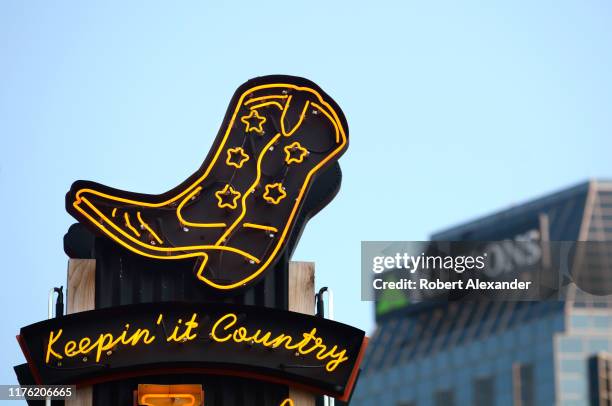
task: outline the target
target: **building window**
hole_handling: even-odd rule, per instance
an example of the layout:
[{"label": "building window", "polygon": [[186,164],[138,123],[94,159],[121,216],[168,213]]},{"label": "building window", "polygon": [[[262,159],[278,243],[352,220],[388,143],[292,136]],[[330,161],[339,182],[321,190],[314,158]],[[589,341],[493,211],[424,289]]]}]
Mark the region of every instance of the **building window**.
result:
[{"label": "building window", "polygon": [[534,373],[533,364],[517,364],[519,363],[513,365],[513,390],[514,406],[535,406],[535,394]]},{"label": "building window", "polygon": [[455,406],[455,400],[454,391],[450,390],[439,390],[434,393],[434,406]]},{"label": "building window", "polygon": [[492,406],[495,404],[494,387],[494,381],[493,377],[484,377],[478,378],[474,381],[474,387],[473,385],[474,392],[473,396],[474,402],[474,406]]},{"label": "building window", "polygon": [[612,405],[612,354],[601,353],[589,359],[589,388],[591,400],[591,404],[595,406],[605,406]]}]

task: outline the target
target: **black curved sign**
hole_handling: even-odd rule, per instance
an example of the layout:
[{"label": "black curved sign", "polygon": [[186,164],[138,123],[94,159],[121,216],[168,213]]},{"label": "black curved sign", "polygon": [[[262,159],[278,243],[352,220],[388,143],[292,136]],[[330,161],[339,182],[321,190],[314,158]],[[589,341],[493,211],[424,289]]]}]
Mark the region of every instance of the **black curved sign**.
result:
[{"label": "black curved sign", "polygon": [[78,313],[33,324],[22,329],[18,338],[37,384],[69,384],[84,385],[142,375],[178,373],[202,373],[249,377],[294,386],[343,399],[349,399],[355,381],[366,341],[363,331],[347,325],[318,317],[269,308],[215,303],[150,303],[109,308]]}]

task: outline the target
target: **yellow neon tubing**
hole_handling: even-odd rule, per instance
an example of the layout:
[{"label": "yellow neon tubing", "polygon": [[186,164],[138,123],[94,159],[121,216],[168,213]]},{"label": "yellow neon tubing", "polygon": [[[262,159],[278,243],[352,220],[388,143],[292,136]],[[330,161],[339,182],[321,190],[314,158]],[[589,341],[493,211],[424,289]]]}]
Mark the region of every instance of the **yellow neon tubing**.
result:
[{"label": "yellow neon tubing", "polygon": [[[262,96],[249,99],[243,103],[245,104],[243,105],[248,105],[255,102],[264,100],[277,99],[287,99],[289,95],[270,95],[266,96]],[[265,86],[269,86],[267,85],[262,85]],[[247,93],[249,92],[245,92],[245,94]]]},{"label": "yellow neon tubing", "polygon": [[284,400],[279,406],[294,406],[294,403],[292,399],[288,398]]},{"label": "yellow neon tubing", "polygon": [[[297,163],[302,163],[304,159],[308,154],[308,150],[302,146],[299,142],[296,141],[291,144],[284,147],[284,151],[286,155],[285,160],[286,164]],[[291,152],[296,149],[299,150],[300,154],[299,158],[295,158],[291,156]]]},{"label": "yellow neon tubing", "polygon": [[[256,343],[269,348],[278,348],[283,347],[289,351],[297,350],[300,354],[305,355],[317,350],[315,358],[322,361],[331,358],[327,363],[326,369],[330,372],[333,372],[339,364],[349,359],[345,357],[346,351],[345,349],[340,350],[336,344],[328,350],[329,346],[324,341],[321,337],[315,337],[316,328],[311,329],[310,338],[314,338],[314,345],[309,349],[304,349],[304,345],[308,345],[308,338],[308,334],[303,334],[304,339],[300,340],[293,335],[282,332],[278,333],[273,339],[270,330],[261,336],[263,330],[259,329],[254,334],[250,335],[250,332],[243,326],[233,328],[236,324],[238,319],[235,313],[228,313],[218,318],[210,330],[210,338],[217,342],[222,343],[227,342],[231,340],[235,343],[248,342]],[[217,336],[217,330],[220,329],[227,333],[224,337]]]},{"label": "yellow neon tubing", "polygon": [[[195,180],[193,184],[174,197],[159,203],[150,203],[137,201],[118,197],[110,195],[88,188],[81,189],[74,195],[78,202],[81,193],[89,193],[112,200],[120,202],[154,208],[161,207],[174,202],[183,196],[199,183],[206,178],[214,165],[228,137],[236,118],[243,100],[246,95],[260,90],[279,87],[282,88],[291,88],[300,91],[306,91],[315,95],[320,100],[322,104],[330,108],[335,118],[339,122],[336,114],[328,103],[323,100],[319,93],[312,89],[306,87],[302,87],[291,84],[278,83],[278,84],[261,85],[250,89],[242,94],[232,117],[228,125],[225,135],[210,164],[202,176]],[[275,97],[278,98],[287,98],[286,94],[282,96],[265,96],[251,99],[243,104],[247,104],[253,101]],[[337,131],[338,126],[334,123]]]},{"label": "yellow neon tubing", "polygon": [[[254,131],[260,134],[263,133],[263,125],[267,121],[266,117],[260,116],[256,110],[251,110],[251,113],[249,115],[241,117],[240,121],[246,125],[246,132]],[[251,122],[248,120],[254,118],[260,122],[256,126],[251,126]]]},{"label": "yellow neon tubing", "polygon": [[280,138],[280,134],[276,134],[266,145],[258,157],[257,162],[256,168],[257,172],[256,178],[247,191],[244,193],[241,204],[242,204],[242,209],[241,213],[231,226],[229,226],[222,236],[218,239],[215,245],[221,244],[227,237],[236,227],[237,225],[244,217],[246,213],[246,199],[251,195],[252,191],[256,188],[259,183],[261,176],[261,163],[263,158],[270,149],[271,146]]},{"label": "yellow neon tubing", "polygon": [[343,149],[347,142],[346,135],[338,117],[336,113],[333,109],[327,102],[323,101],[319,94],[314,90],[307,88],[303,88],[316,94],[323,105],[327,107],[331,111],[331,115],[325,114],[328,118],[332,117],[335,119],[331,122],[335,129],[336,133],[336,139],[340,139],[340,145],[331,153],[309,171],[304,181],[292,210],[277,244],[265,262],[253,273],[241,281],[227,285],[220,285],[202,276],[201,273],[202,269],[197,274],[198,278],[209,285],[220,290],[228,290],[243,286],[261,274],[275,257],[288,233],[289,227],[297,211],[298,206],[305,193],[306,187],[309,183],[310,178],[324,165],[329,161]]},{"label": "yellow neon tubing", "polygon": [[[250,159],[249,155],[245,153],[244,149],[241,147],[237,147],[235,148],[229,148],[227,151],[227,156],[226,161],[225,161],[228,166],[232,166],[238,169],[240,169],[244,164],[246,162]],[[240,159],[238,163],[232,161],[232,154],[236,154],[236,153],[240,154],[241,159]]]},{"label": "yellow neon tubing", "polygon": [[[142,202],[130,199],[122,198],[103,193],[89,188],[80,189],[75,195],[76,201],[79,201],[81,193],[90,193],[110,200],[152,208],[162,207],[179,199],[187,193],[194,187],[207,177],[210,171],[213,167],[230,133],[243,100],[249,94],[263,89],[276,88],[289,88],[301,91],[306,91],[316,96],[322,104],[330,109],[335,119],[339,123],[339,119],[331,106],[323,100],[319,93],[312,89],[291,84],[278,83],[278,84],[261,85],[250,89],[243,93],[239,100],[236,108],[227,128],[225,135],[210,164],[205,171],[199,178],[195,180],[193,184],[174,197],[159,203],[152,203]],[[281,98],[287,98],[286,94],[282,96],[262,96],[267,99],[268,98],[274,97]],[[254,101],[263,99],[261,98],[252,98],[243,104],[247,104]],[[337,124],[332,122],[336,128],[338,130]],[[344,136],[344,129],[340,128],[343,134]],[[341,145],[344,146],[345,142]]]},{"label": "yellow neon tubing", "polygon": [[[286,83],[278,83],[257,86],[247,90],[240,96],[223,138],[210,163],[202,175],[190,186],[170,199],[156,203],[143,202],[114,196],[88,188],[78,190],[75,195],[74,207],[103,231],[110,237],[128,249],[147,257],[162,259],[175,259],[199,257],[204,259],[197,274],[199,279],[211,286],[221,290],[230,290],[242,286],[255,278],[264,271],[274,258],[286,236],[288,227],[296,213],[299,203],[303,197],[305,191],[305,187],[314,173],[339,153],[347,143],[346,135],[337,114],[329,103],[325,101],[319,93],[313,89]],[[187,194],[209,175],[224,147],[245,97],[249,94],[260,90],[273,88],[287,88],[310,93],[316,97],[320,104],[312,104],[317,108],[330,120],[336,131],[336,139],[339,143],[338,147],[310,171],[307,175],[282,233],[275,248],[260,268],[244,279],[235,283],[227,285],[220,285],[200,275],[204,269],[208,256],[205,252],[193,253],[170,257],[152,255],[132,247],[118,238],[105,227],[78,206],[82,199],[81,194],[88,193],[118,202],[154,208],[162,207],[174,202]],[[254,98],[250,101],[263,100],[260,98]],[[280,95],[276,98],[288,98]],[[154,250],[157,247],[146,247]],[[263,96],[270,99],[272,96]],[[119,229],[120,234],[124,231]],[[128,239],[133,240],[129,235]],[[107,221],[111,222],[103,216]]]},{"label": "yellow neon tubing", "polygon": [[224,223],[196,223],[190,222],[184,219],[182,215],[182,210],[185,204],[195,195],[203,188],[200,185],[196,188],[181,201],[176,210],[177,217],[181,225],[202,228],[207,228],[224,227],[227,225]]},{"label": "yellow neon tubing", "polygon": [[116,214],[117,210],[117,208],[114,208],[112,211],[112,217],[114,218]]},{"label": "yellow neon tubing", "polygon": [[142,227],[143,227],[156,239],[159,244],[163,244],[163,242],[161,239],[152,229],[146,222],[144,222],[141,216],[141,214],[138,210],[137,214],[137,218],[139,221]]},{"label": "yellow neon tubing", "polygon": [[285,108],[281,116],[281,130],[283,135],[287,137],[291,136],[301,125],[307,111],[310,101],[306,102],[300,115],[298,122],[291,131],[287,132],[284,125],[285,120],[285,116],[289,108],[292,98],[291,96],[286,100]]},{"label": "yellow neon tubing", "polygon": [[263,230],[266,231],[277,232],[278,230],[276,227],[268,226],[252,223],[243,223],[242,226],[246,228],[250,228]]},{"label": "yellow neon tubing", "polygon": [[[231,185],[227,184],[222,190],[215,192],[215,195],[218,200],[217,206],[220,208],[226,208],[235,209],[237,206],[237,201],[241,196],[241,192],[236,191]],[[228,194],[232,194],[232,202],[230,203],[223,202],[223,196]]]},{"label": "yellow neon tubing", "polygon": [[278,107],[281,110],[285,109],[284,108],[279,102],[273,101],[269,101],[271,102],[265,102],[252,106],[248,107],[252,110],[253,110],[270,105],[274,105]]},{"label": "yellow neon tubing", "polygon": [[[258,258],[246,252],[236,248],[227,246],[204,245],[196,246],[170,247],[157,247],[146,244],[128,234],[109,219],[92,204],[86,199],[82,197],[82,201],[86,203],[103,221],[109,224],[122,235],[129,240],[145,248],[153,251],[168,252],[176,252],[196,250],[215,250],[230,251],[245,257],[257,263],[261,262]],[[167,256],[160,256],[146,253],[131,246],[126,242],[117,237],[96,219],[90,215],[77,204],[75,202],[73,206],[114,240],[132,251],[151,258],[164,259],[177,259],[199,257],[209,257],[205,252],[175,255],[171,257]]]},{"label": "yellow neon tubing", "polygon": [[[271,184],[267,184],[265,187],[265,191],[263,195],[264,200],[274,205],[278,205],[282,199],[283,200],[287,195],[287,194],[283,188],[281,183],[275,183]],[[272,189],[274,189],[279,192],[279,196],[276,198],[270,196],[269,194]]]},{"label": "yellow neon tubing", "polygon": [[[326,115],[329,120],[333,122],[333,118],[330,115],[330,114],[325,111],[321,106],[314,102],[311,104],[320,111],[325,115]],[[338,131],[336,131],[336,142],[339,142],[339,135]],[[335,129],[337,130],[337,128]]]},{"label": "yellow neon tubing", "polygon": [[155,406],[157,403],[149,403],[149,398],[154,399],[161,399],[163,398],[168,399],[168,398],[189,400],[191,403],[185,403],[184,406],[198,406],[195,404],[196,400],[192,394],[173,394],[169,393],[167,394],[148,394],[142,395],[141,400],[140,398],[139,404],[146,406]]},{"label": "yellow neon tubing", "polygon": [[[173,257],[150,254],[133,247],[117,237],[90,215],[79,207],[76,202],[72,205],[85,216],[102,230],[110,237],[125,248],[131,251],[146,257],[165,260],[183,259],[194,258],[201,258],[201,263],[197,271],[198,279],[204,280],[205,278],[201,277],[202,272],[203,272],[208,260],[208,254],[204,252],[198,252],[187,254],[180,254]],[[222,247],[213,247],[215,248],[222,249]],[[256,262],[259,263],[259,260],[255,258]],[[150,249],[154,249],[156,247],[150,247]],[[87,202],[83,197],[82,199]]]},{"label": "yellow neon tubing", "polygon": [[125,225],[138,237],[140,237],[140,234],[136,228],[132,226],[132,225],[129,218],[129,214],[126,212],[124,213]]}]

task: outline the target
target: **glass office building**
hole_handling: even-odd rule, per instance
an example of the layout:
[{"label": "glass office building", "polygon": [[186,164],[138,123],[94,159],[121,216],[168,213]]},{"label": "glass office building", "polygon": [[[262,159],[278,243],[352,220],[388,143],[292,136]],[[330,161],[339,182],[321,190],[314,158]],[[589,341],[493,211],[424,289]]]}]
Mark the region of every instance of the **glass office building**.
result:
[{"label": "glass office building", "polygon": [[[372,336],[352,405],[416,406],[489,405],[509,406],[554,405],[612,405],[612,306],[607,297],[593,296],[570,284],[564,300],[501,302],[458,302],[409,304],[401,300],[394,306],[377,304],[377,327]],[[431,240],[448,241],[464,240],[497,241],[528,234],[534,230],[551,241],[612,241],[612,182],[591,181],[580,185],[433,235]]]}]

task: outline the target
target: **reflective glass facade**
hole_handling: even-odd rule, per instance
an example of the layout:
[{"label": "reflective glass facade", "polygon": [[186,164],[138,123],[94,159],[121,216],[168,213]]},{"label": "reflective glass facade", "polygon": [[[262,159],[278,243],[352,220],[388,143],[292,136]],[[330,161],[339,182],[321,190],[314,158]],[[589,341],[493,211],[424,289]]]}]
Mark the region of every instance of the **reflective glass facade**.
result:
[{"label": "reflective glass facade", "polygon": [[[592,368],[594,357],[607,357],[612,351],[612,307],[610,303],[573,288],[571,300],[543,302],[453,302],[430,305],[412,305],[378,317],[376,330],[373,334],[360,378],[351,405],[429,406],[446,405],[594,405],[594,381],[599,378],[599,390],[608,375],[600,360],[597,372]],[[509,237],[495,233],[502,229],[519,233],[524,224],[531,226],[540,213],[545,213],[549,218],[551,240],[612,241],[612,183],[593,181],[435,235],[436,240],[456,240],[463,239],[500,240]]]}]

